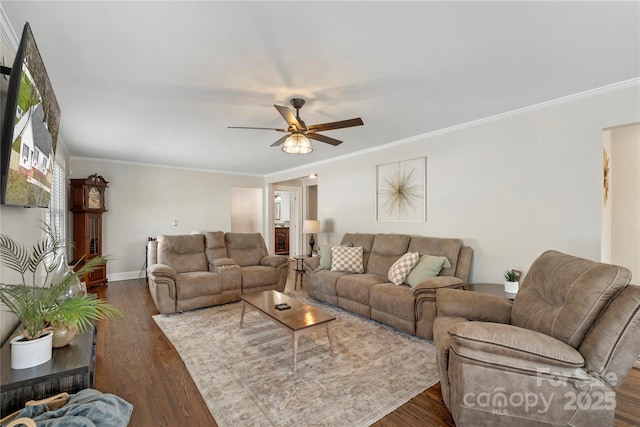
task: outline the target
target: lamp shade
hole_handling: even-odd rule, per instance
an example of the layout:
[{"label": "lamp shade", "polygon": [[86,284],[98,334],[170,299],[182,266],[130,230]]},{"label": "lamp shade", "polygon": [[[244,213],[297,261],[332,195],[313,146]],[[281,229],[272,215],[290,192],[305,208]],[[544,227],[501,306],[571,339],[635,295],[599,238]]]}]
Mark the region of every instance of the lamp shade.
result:
[{"label": "lamp shade", "polygon": [[320,221],[316,220],[304,220],[303,225],[303,233],[308,234],[319,233],[320,231]]},{"label": "lamp shade", "polygon": [[294,133],[287,138],[282,146],[282,150],[287,153],[294,154],[307,154],[313,151],[310,140],[302,133]]}]

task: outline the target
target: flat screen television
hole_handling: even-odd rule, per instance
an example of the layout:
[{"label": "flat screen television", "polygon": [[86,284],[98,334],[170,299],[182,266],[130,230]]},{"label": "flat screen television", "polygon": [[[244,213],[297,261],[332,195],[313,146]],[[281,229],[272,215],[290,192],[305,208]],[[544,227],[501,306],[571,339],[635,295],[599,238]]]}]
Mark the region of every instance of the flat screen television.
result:
[{"label": "flat screen television", "polygon": [[10,205],[30,207],[48,207],[50,198],[53,173],[53,166],[60,120],[60,110],[39,51],[28,22],[24,27],[21,39],[9,77],[6,100],[3,100],[3,123],[0,132],[0,203]]}]

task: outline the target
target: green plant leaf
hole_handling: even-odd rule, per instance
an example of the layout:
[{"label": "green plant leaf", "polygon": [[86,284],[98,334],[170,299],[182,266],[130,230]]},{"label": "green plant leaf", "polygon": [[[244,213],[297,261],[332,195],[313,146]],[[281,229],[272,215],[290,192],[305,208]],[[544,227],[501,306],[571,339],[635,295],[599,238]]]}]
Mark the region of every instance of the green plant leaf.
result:
[{"label": "green plant leaf", "polygon": [[[64,246],[61,240],[57,239],[53,230],[46,224],[42,226],[45,236],[31,247],[31,252],[8,235],[0,235],[0,253],[3,265],[19,273],[22,279],[22,283],[12,284],[0,283],[0,301],[3,305],[2,309],[13,313],[24,326],[24,334],[27,339],[35,339],[52,326],[64,323],[74,327],[82,332],[91,326],[94,321],[106,318],[124,317],[122,313],[104,300],[85,295],[71,298],[66,297],[67,290],[71,285],[106,263],[107,257],[98,256],[87,261],[81,266],[75,265],[76,271],[71,270],[49,286],[42,286],[47,282],[49,275],[57,266],[55,257]],[[37,273],[42,266],[47,274],[38,287]],[[32,273],[32,282],[28,285],[25,280],[25,273]]]}]

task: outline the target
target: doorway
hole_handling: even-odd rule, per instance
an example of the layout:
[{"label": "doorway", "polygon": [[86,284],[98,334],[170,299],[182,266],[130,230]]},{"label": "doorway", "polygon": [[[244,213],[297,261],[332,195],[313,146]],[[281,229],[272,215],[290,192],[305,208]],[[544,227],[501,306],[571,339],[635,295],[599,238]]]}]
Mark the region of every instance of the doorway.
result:
[{"label": "doorway", "polygon": [[308,251],[302,233],[302,224],[304,219],[317,219],[317,179],[314,174],[312,177],[306,177],[269,184],[269,194],[272,201],[268,223],[269,227],[270,252],[285,252],[282,242],[285,237],[285,233],[288,233],[288,254],[290,258]]},{"label": "doorway", "polygon": [[640,275],[640,123],[603,130],[603,193],[602,216],[601,245],[601,257],[603,262],[625,266],[631,270],[635,283]]}]

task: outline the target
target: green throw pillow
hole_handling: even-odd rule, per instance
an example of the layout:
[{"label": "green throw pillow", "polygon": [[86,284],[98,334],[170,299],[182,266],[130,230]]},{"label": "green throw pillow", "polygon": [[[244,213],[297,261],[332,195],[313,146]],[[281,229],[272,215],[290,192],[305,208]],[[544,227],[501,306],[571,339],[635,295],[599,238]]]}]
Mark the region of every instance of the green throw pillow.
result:
[{"label": "green throw pillow", "polygon": [[[330,270],[332,263],[332,256],[331,247],[336,245],[326,244],[321,244],[319,247],[320,265],[313,271],[316,272],[323,270]],[[351,242],[340,245],[343,246],[353,247],[355,245]]]},{"label": "green throw pillow", "polygon": [[414,268],[409,273],[406,278],[404,283],[408,284],[413,288],[422,282],[430,278],[438,276],[442,268],[450,268],[451,266],[447,258],[442,256],[434,256],[425,254],[420,256],[420,258]]},{"label": "green throw pillow", "polygon": [[326,244],[321,244],[319,247],[320,264],[314,271],[326,270],[330,270],[332,261],[331,252],[331,247],[334,245]]}]

